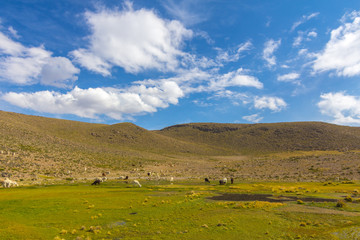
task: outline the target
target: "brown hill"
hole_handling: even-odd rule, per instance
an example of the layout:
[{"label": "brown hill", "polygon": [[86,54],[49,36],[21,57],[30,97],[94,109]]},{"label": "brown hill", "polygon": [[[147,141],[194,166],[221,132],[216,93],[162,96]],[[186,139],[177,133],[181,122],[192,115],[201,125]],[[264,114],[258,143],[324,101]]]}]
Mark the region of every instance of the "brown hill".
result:
[{"label": "brown hill", "polygon": [[292,123],[277,123],[255,124],[229,124],[207,123],[194,123],[177,125],[165,128],[159,131],[160,134],[181,140],[196,143],[200,143],[223,148],[227,152],[231,151],[235,153],[244,153],[242,154],[291,151],[335,150],[342,151],[360,149],[360,128],[356,127],[349,127],[319,122],[294,122]]},{"label": "brown hill", "polygon": [[39,175],[61,176],[71,176],[76,173],[87,174],[97,174],[104,169],[122,170],[127,171],[140,168],[144,169],[149,165],[156,165],[160,162],[171,162],[175,157],[182,158],[192,155],[220,154],[221,152],[201,144],[196,145],[148,131],[131,123],[122,123],[113,125],[97,124],[40,117],[0,111],[0,171],[11,172],[21,171],[24,177]]},{"label": "brown hill", "polygon": [[240,178],[271,179],[287,178],[300,175],[306,179],[321,178],[337,174],[350,175],[356,178],[360,177],[360,170],[356,170],[360,163],[360,152],[351,150],[360,150],[360,128],[340,126],[318,122],[276,123],[268,124],[234,124],[196,123],[176,125],[157,131],[149,131],[130,123],[121,123],[112,125],[88,123],[40,117],[0,111],[0,173],[12,173],[16,179],[58,179],[97,176],[103,171],[109,170],[117,174],[129,174],[135,177],[146,176],[146,171],[156,171],[163,176],[194,177],[214,175],[219,176],[230,173]]}]

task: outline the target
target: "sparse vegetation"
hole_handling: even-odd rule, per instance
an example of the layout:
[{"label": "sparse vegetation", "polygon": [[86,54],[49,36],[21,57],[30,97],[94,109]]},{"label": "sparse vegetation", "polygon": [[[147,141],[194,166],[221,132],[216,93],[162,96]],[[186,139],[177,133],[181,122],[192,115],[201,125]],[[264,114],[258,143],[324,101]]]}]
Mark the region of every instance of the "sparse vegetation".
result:
[{"label": "sparse vegetation", "polygon": [[336,207],[340,208],[344,208],[346,205],[346,203],[342,200],[338,200],[337,205],[336,203]]},{"label": "sparse vegetation", "polygon": [[305,181],[311,180],[322,181],[341,181],[350,183],[354,179],[360,179],[360,171],[353,169],[360,169],[360,129],[313,122],[301,123],[256,124],[186,124],[169,127],[159,131],[148,131],[130,123],[124,123],[112,125],[94,124],[31,116],[0,111],[0,167],[2,172],[9,172],[17,179],[45,179],[39,175],[60,179],[95,176],[103,170],[110,170],[114,173],[142,173],[148,171],[161,172],[165,175],[193,177],[198,176],[214,176],[231,175],[237,179],[250,180]]}]

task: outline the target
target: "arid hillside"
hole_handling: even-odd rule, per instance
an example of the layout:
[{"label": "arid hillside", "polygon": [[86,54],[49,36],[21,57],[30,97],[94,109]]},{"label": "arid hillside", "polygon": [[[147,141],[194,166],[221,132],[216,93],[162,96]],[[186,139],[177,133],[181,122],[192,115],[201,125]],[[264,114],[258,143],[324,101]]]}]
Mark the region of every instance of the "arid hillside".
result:
[{"label": "arid hillside", "polygon": [[267,124],[234,124],[196,123],[177,125],[156,131],[149,131],[130,123],[122,123],[111,125],[88,123],[40,117],[0,111],[0,174],[9,173],[18,180],[64,179],[87,178],[97,176],[104,171],[111,171],[113,177],[124,174],[136,177],[145,177],[148,171],[156,172],[161,177],[173,176],[179,178],[212,176],[216,177],[226,175],[244,179],[272,180],[281,179],[314,180],[334,178],[360,179],[360,128],[339,126],[320,122],[279,123]]},{"label": "arid hillside", "polygon": [[227,152],[231,151],[246,154],[253,154],[274,152],[295,151],[310,151],[319,150],[326,151],[331,150],[344,151],[360,149],[360,128],[356,127],[348,127],[319,122],[295,122],[293,123],[279,123],[257,124],[230,124],[208,123],[196,123],[176,125],[162,129],[159,133],[174,138],[195,143],[200,143],[223,148]]},{"label": "arid hillside", "polygon": [[159,165],[159,162],[171,162],[175,155],[179,158],[196,155],[221,155],[225,153],[205,145],[189,143],[149,131],[130,123],[122,123],[113,125],[95,124],[26,115],[0,111],[0,170],[8,172],[22,172],[24,177],[42,175],[61,177],[70,176],[81,173],[82,175],[97,174],[103,169],[123,170],[128,171],[149,165]]}]

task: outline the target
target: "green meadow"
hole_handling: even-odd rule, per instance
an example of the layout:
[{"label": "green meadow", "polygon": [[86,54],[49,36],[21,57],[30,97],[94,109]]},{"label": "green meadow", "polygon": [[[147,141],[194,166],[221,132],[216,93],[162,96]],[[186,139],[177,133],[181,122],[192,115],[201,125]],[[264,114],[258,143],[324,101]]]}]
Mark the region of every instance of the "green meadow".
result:
[{"label": "green meadow", "polygon": [[[109,181],[93,187],[89,182],[55,185],[22,187],[5,189],[0,188],[0,239],[142,239],[360,239],[360,234],[360,184],[356,182],[310,182],[306,183],[264,182],[259,183],[247,182],[226,185],[208,184],[195,180],[173,183],[142,180],[142,189],[120,181]],[[259,201],[243,201],[213,200],[209,198],[224,194],[271,194],[275,198],[298,198],[304,200],[292,200],[281,202]],[[313,198],[330,199],[327,201],[306,201],[309,197]],[[335,203],[329,200],[336,199]]]}]

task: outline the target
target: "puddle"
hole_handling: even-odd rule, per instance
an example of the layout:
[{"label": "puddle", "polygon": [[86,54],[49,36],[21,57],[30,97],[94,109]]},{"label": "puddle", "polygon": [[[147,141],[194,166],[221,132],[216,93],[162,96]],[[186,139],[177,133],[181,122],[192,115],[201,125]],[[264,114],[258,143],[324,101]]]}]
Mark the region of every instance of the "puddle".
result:
[{"label": "puddle", "polygon": [[337,199],[315,198],[316,197],[307,197],[285,196],[276,196],[269,194],[223,194],[223,195],[211,197],[207,199],[215,200],[232,201],[261,201],[274,202],[278,202],[295,201],[300,200],[304,202],[336,202],[339,200]]}]

